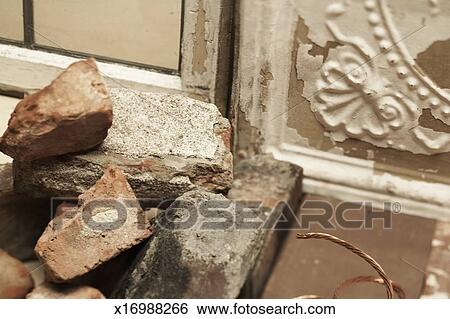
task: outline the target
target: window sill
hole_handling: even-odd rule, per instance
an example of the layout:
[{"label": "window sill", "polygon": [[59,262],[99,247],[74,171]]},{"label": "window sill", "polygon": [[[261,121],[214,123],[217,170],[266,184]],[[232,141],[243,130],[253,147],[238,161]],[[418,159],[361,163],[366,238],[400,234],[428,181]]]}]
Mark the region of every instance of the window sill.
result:
[{"label": "window sill", "polygon": [[[24,48],[11,45],[0,44],[0,68],[2,71],[0,75],[0,90],[8,91],[31,92],[39,89],[50,83],[57,75],[71,64],[81,59],[79,59],[67,56]],[[111,63],[97,62],[101,73],[102,73],[109,87],[126,87],[126,88],[152,92],[156,91],[173,92],[182,92],[182,81],[180,76],[160,73],[139,68]]]}]

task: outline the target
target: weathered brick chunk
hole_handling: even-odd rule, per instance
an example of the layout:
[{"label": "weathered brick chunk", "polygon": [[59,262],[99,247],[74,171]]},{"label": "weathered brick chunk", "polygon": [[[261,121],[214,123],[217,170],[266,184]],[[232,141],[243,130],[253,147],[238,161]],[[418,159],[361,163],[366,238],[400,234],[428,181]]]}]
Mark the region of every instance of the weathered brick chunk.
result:
[{"label": "weathered brick chunk", "polygon": [[32,278],[26,267],[18,260],[12,257],[2,250],[0,250],[0,299],[24,298],[28,292],[32,290],[34,285]]},{"label": "weathered brick chunk", "polygon": [[17,105],[9,121],[8,127],[0,141],[0,150],[15,159],[25,161],[81,151],[89,149],[99,144],[105,139],[108,130],[112,123],[112,111],[111,102],[101,76],[93,59],[87,59],[73,64],[48,86],[34,94],[28,96]]},{"label": "weathered brick chunk", "polygon": [[105,298],[102,293],[98,290],[94,288],[87,286],[58,285],[49,283],[43,283],[35,288],[35,289],[26,296],[27,299],[103,299]]},{"label": "weathered brick chunk", "polygon": [[79,197],[78,207],[62,206],[37,243],[35,250],[37,254],[46,265],[47,272],[53,281],[67,281],[79,277],[149,237],[151,233],[150,227],[145,215],[123,173],[117,167],[108,167],[103,176],[93,187]]},{"label": "weathered brick chunk", "polygon": [[166,198],[174,199],[182,194],[199,186],[210,191],[226,191],[232,184],[232,156],[230,150],[230,126],[228,120],[223,118],[215,105],[202,102],[179,95],[145,93],[123,89],[111,89],[110,93],[113,104],[114,117],[113,124],[103,144],[97,150],[32,162],[15,162],[15,189],[36,196],[75,196],[87,190],[101,176],[104,169],[111,163],[123,170],[137,197]]}]

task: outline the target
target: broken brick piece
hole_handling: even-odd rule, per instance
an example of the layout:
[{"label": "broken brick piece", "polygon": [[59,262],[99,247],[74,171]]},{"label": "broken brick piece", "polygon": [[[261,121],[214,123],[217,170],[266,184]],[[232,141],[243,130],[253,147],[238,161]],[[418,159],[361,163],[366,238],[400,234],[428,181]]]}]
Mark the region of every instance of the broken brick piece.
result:
[{"label": "broken brick piece", "polygon": [[15,159],[23,161],[27,161],[86,150],[98,145],[106,138],[108,130],[112,124],[112,108],[111,101],[94,59],[89,59],[74,63],[48,86],[41,90],[24,98],[16,107],[9,120],[8,127],[0,141],[0,150]]},{"label": "broken brick piece", "polygon": [[31,291],[26,297],[28,299],[105,299],[104,295],[98,290],[94,288],[87,286],[58,285],[50,283],[43,283]]},{"label": "broken brick piece", "polygon": [[122,171],[116,167],[111,166],[106,169],[102,178],[90,189],[79,197],[78,206],[72,208],[68,206],[64,207],[50,223],[36,245],[35,250],[40,259],[46,264],[46,269],[51,280],[58,282],[68,281],[83,275],[128,249],[148,238],[152,233],[147,219]]},{"label": "broken brick piece", "polygon": [[25,298],[26,294],[34,288],[33,280],[25,265],[20,262],[20,261],[9,255],[4,251],[0,249],[0,299],[6,299]]}]

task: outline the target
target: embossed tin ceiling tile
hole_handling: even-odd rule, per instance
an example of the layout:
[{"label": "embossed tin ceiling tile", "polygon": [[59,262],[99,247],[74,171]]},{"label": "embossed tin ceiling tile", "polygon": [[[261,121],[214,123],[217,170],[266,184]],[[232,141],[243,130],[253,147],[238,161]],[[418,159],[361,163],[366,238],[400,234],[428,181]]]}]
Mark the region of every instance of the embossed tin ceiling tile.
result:
[{"label": "embossed tin ceiling tile", "polygon": [[[309,1],[297,3],[298,9],[308,28],[311,41],[320,45],[329,41],[338,42],[340,46],[329,50],[319,71],[315,68],[301,68],[302,57],[297,56],[297,69],[304,70],[298,74],[299,79],[304,81],[303,97],[311,99],[311,108],[316,118],[331,135],[333,141],[342,142],[350,137],[381,147],[408,151],[418,154],[433,154],[450,152],[450,134],[420,126],[419,119],[424,109],[430,109],[434,118],[450,126],[450,95],[447,89],[441,87],[416,64],[418,48],[424,48],[439,40],[439,36],[430,34],[430,30],[423,30],[425,25],[429,24],[438,31],[442,26],[441,14],[450,12],[450,4],[432,1],[414,5],[419,11],[411,9],[408,2],[381,0],[367,0],[365,1],[345,1],[329,3],[321,15],[308,9]],[[317,16],[327,31],[318,34],[311,30],[318,22]],[[412,20],[407,18],[410,11],[416,19]],[[304,54],[300,48],[306,44],[299,43],[299,54]]]}]

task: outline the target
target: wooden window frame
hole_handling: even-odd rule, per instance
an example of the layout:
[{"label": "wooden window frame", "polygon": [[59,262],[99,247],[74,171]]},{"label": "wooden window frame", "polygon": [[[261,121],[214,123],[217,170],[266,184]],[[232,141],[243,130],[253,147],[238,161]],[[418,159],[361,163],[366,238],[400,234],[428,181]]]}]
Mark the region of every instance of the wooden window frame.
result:
[{"label": "wooden window frame", "polygon": [[[121,61],[108,61],[99,57],[98,65],[109,87],[123,87],[150,92],[162,92],[179,93],[210,102],[215,103],[223,114],[227,115],[227,109],[232,62],[232,56],[234,0],[183,0],[180,54],[180,66],[178,71],[159,69],[152,69],[143,66]],[[0,91],[18,95],[25,94],[35,91],[47,85],[63,70],[69,65],[87,55],[59,49],[42,48],[33,44],[33,33],[28,31],[24,21],[24,38],[25,42],[21,45],[13,41],[9,43],[0,43]],[[24,12],[28,20],[32,9],[31,5],[32,1],[24,0]]]}]

